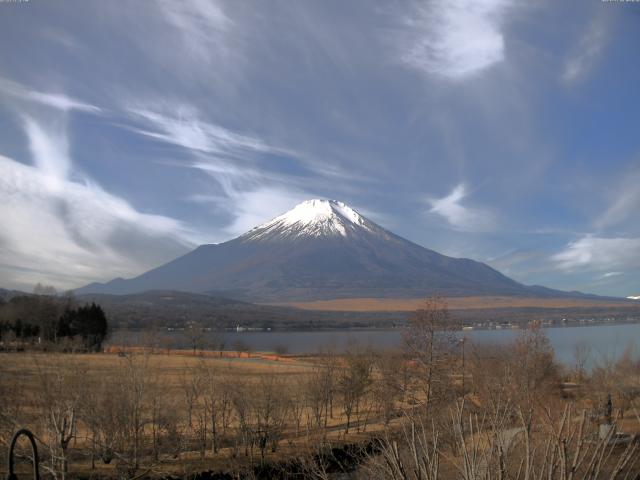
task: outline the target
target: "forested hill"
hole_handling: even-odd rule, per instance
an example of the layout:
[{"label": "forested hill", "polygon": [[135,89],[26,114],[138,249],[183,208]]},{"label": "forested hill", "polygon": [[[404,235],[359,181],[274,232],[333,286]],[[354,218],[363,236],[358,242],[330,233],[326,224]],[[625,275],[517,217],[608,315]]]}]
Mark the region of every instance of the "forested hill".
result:
[{"label": "forested hill", "polygon": [[191,323],[196,323],[206,328],[224,329],[241,325],[254,327],[283,329],[292,328],[306,328],[310,329],[361,326],[374,327],[394,325],[405,321],[408,314],[400,312],[334,312],[310,311],[287,307],[253,304],[221,297],[174,291],[150,291],[137,294],[123,295],[93,294],[81,295],[77,298],[83,302],[94,302],[101,305],[115,328],[128,328],[139,329],[155,327],[181,327]]}]

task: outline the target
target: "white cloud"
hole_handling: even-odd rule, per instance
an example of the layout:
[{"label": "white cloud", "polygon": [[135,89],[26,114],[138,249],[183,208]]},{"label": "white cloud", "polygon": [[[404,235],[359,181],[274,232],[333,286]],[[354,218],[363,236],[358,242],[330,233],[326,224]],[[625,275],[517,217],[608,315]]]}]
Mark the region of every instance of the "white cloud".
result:
[{"label": "white cloud", "polygon": [[29,139],[34,166],[26,165],[0,155],[0,218],[4,219],[0,235],[0,273],[4,285],[25,288],[37,281],[52,283],[61,288],[76,287],[94,280],[107,280],[117,276],[128,276],[136,274],[187,251],[197,241],[195,234],[180,222],[166,216],[141,213],[124,200],[107,192],[89,179],[71,178],[72,162],[69,156],[64,114],[56,122],[46,125],[30,117],[25,119],[24,127]]},{"label": "white cloud", "polygon": [[406,31],[399,33],[402,61],[411,67],[429,74],[435,74],[451,79],[462,79],[470,77],[504,60],[505,42],[502,27],[505,15],[511,2],[507,0],[459,0],[450,2],[436,1],[420,3],[405,20]]},{"label": "white cloud", "polygon": [[640,181],[640,172],[636,169],[629,172],[619,181],[605,190],[612,193],[606,210],[595,218],[593,225],[597,230],[589,234],[581,234],[578,239],[570,243],[561,251],[550,257],[556,268],[570,272],[575,271],[590,271],[598,274],[600,278],[613,280],[628,273],[632,270],[640,269],[640,238],[637,237],[638,231],[637,213],[640,208],[640,192],[637,187]]},{"label": "white cloud", "polygon": [[603,278],[607,278],[614,277],[622,275],[624,275],[624,272],[616,271],[612,272],[607,272],[602,275]]},{"label": "white cloud", "polygon": [[263,165],[259,165],[259,156],[266,154],[289,154],[286,149],[271,146],[259,138],[235,132],[218,125],[200,119],[196,109],[186,105],[175,105],[171,106],[172,115],[143,109],[131,109],[130,113],[137,119],[145,122],[147,127],[135,131],[151,138],[187,149],[192,159],[188,166],[205,172],[219,183],[228,198],[236,197],[241,191],[253,191],[261,183],[269,182],[285,183],[286,175],[271,172]]},{"label": "white cloud", "polygon": [[[299,192],[307,190],[308,177],[288,174],[277,168],[277,162],[271,163],[266,160],[268,155],[284,157],[299,164],[305,169],[318,175],[313,182],[317,186],[325,177],[328,185],[335,186],[335,180],[357,179],[362,182],[363,176],[355,172],[347,172],[325,160],[321,162],[288,148],[274,145],[256,136],[236,132],[202,119],[197,109],[186,104],[155,102],[161,109],[133,108],[128,109],[133,119],[144,124],[143,128],[134,128],[134,132],[186,149],[192,160],[186,165],[204,172],[216,181],[222,192],[207,192],[188,195],[188,200],[214,204],[214,200],[236,216],[247,220],[239,220],[229,227],[228,231],[238,234],[239,228],[253,227],[244,203],[258,197],[268,199],[267,206],[255,204],[254,211],[278,212],[271,205],[275,203],[281,206],[290,205],[291,198],[301,201],[305,199]],[[276,202],[276,192],[283,197],[284,201]],[[265,218],[261,212],[255,218]]]},{"label": "white cloud", "polygon": [[[189,166],[205,171],[211,175],[219,174],[246,180],[254,187],[256,181],[267,181],[283,183],[295,182],[292,176],[284,174],[280,169],[271,169],[269,164],[263,161],[266,155],[281,156],[297,163],[305,169],[331,181],[334,186],[336,178],[340,180],[368,181],[367,177],[362,172],[348,171],[324,157],[320,160],[296,149],[270,142],[251,134],[237,132],[203,119],[199,110],[189,104],[177,102],[164,102],[159,100],[140,106],[126,106],[127,113],[137,122],[142,122],[145,126],[129,128],[134,132],[163,142],[185,148],[194,158],[194,162]],[[152,104],[154,108],[147,107]]]},{"label": "white cloud", "polygon": [[[270,154],[284,155],[296,159],[310,168],[315,166],[307,160],[302,160],[293,152],[287,149],[273,146],[257,137],[232,131],[221,126],[202,120],[197,110],[187,105],[173,104],[159,111],[133,108],[128,111],[137,120],[142,120],[147,126],[134,131],[155,139],[184,148],[191,154],[192,159],[188,166],[202,171],[217,182],[218,191],[190,194],[186,200],[210,205],[219,213],[224,213],[232,220],[220,230],[229,238],[242,234],[254,227],[271,219],[310,197],[299,189],[296,180],[284,173],[270,170],[260,162],[261,155]],[[336,173],[329,170],[331,166],[323,165],[322,170],[326,174]]]},{"label": "white cloud", "polygon": [[30,89],[10,80],[6,79],[0,77],[0,92],[13,97],[32,102],[66,112],[73,110],[82,111],[92,113],[97,113],[102,112],[100,108],[96,106],[82,102],[62,94],[47,92],[42,92]]},{"label": "white cloud", "polygon": [[264,223],[289,210],[299,203],[310,198],[310,195],[299,192],[295,192],[275,187],[264,187],[251,191],[239,192],[234,195],[231,200],[235,207],[234,212],[235,217],[231,224],[227,226],[225,230],[232,236],[236,236],[242,234],[259,225]]},{"label": "white cloud", "polygon": [[211,205],[218,211],[223,211],[231,214],[232,220],[223,230],[227,238],[236,237],[276,217],[289,210],[299,203],[314,197],[315,196],[300,191],[273,186],[261,186],[251,190],[227,190],[225,195],[205,195],[199,194],[191,195],[188,199],[194,202]]},{"label": "white cloud", "polygon": [[606,41],[606,25],[602,16],[597,16],[589,25],[570,54],[565,63],[562,75],[562,80],[568,84],[573,83],[585,77],[589,72],[600,57],[604,48]]},{"label": "white cloud", "polygon": [[552,256],[553,260],[558,268],[566,270],[584,269],[609,272],[617,268],[640,268],[640,238],[607,238],[588,235],[574,242],[569,243],[564,250]]},{"label": "white cloud", "polygon": [[51,189],[60,190],[62,186],[62,182],[67,178],[71,167],[66,131],[66,120],[62,117],[58,118],[53,124],[49,126],[51,130],[55,131],[55,134],[51,134],[44,129],[40,124],[31,117],[25,116],[24,121],[24,126],[29,140],[29,144],[33,160]]},{"label": "white cloud", "polygon": [[5,157],[0,157],[0,216],[3,220],[3,227],[0,233],[0,272],[4,285],[27,286],[37,281],[46,281],[63,288],[76,287],[94,280],[106,280],[119,276],[130,276],[141,272],[186,251],[191,242],[190,233],[184,225],[168,217],[140,213],[125,201],[104,191],[94,184],[62,180],[60,189],[51,189],[49,177],[34,167],[24,165]]},{"label": "white cloud", "polygon": [[488,210],[476,207],[469,207],[462,204],[463,200],[468,197],[469,193],[464,184],[459,184],[452,190],[450,194],[444,197],[436,199],[427,199],[431,206],[430,213],[434,213],[442,216],[454,229],[465,231],[488,231],[496,227],[496,220],[494,215]]},{"label": "white cloud", "polygon": [[25,97],[26,99],[65,111],[75,110],[93,113],[97,113],[101,111],[100,107],[80,102],[62,94],[45,93],[34,91],[29,91]]},{"label": "white cloud", "polygon": [[261,152],[275,152],[279,150],[267,145],[259,139],[249,136],[236,133],[221,126],[200,120],[198,113],[195,108],[185,105],[173,105],[171,108],[172,116],[145,109],[129,109],[131,114],[147,122],[153,130],[138,129],[137,132],[156,139],[192,150],[208,153],[236,157],[242,152],[252,151]]}]

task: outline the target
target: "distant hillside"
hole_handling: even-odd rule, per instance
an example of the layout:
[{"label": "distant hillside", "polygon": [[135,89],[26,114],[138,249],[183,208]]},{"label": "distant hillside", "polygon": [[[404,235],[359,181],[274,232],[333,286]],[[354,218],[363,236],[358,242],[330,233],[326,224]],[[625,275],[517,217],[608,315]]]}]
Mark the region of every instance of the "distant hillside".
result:
[{"label": "distant hillside", "polygon": [[[96,302],[103,307],[112,325],[117,328],[146,329],[150,328],[183,327],[193,322],[202,327],[216,329],[233,328],[238,325],[263,328],[282,329],[315,329],[361,327],[390,327],[404,324],[415,309],[420,307],[420,302],[413,301],[410,306],[384,300],[358,306],[361,311],[343,311],[336,308],[350,308],[348,304],[336,304],[321,302],[317,305],[303,305],[307,308],[326,308],[326,310],[309,310],[286,306],[258,305],[219,297],[175,291],[151,291],[139,294],[123,295],[82,295],[77,298],[81,302]],[[456,299],[452,302],[450,310],[452,321],[470,324],[494,322],[526,323],[532,320],[547,320],[557,323],[567,318],[571,323],[580,320],[604,321],[611,318],[617,321],[640,321],[640,304],[636,302],[604,302],[588,301],[538,300],[528,305],[525,299],[517,299],[511,304],[507,298],[494,298],[483,304],[478,299]]]},{"label": "distant hillside", "polygon": [[[128,295],[90,294],[76,296],[77,303],[82,304],[94,302],[102,306],[113,329],[181,328],[191,323],[207,328],[220,329],[233,328],[239,325],[251,327],[279,329],[316,329],[362,327],[386,327],[402,325],[422,302],[416,300],[380,299],[351,299],[290,305],[258,305],[222,297],[174,291],[152,291]],[[506,322],[525,323],[532,320],[547,320],[557,322],[567,319],[572,322],[583,319],[599,321],[610,319],[618,321],[640,321],[640,301],[609,301],[581,299],[529,299],[518,297],[467,297],[449,299],[452,321],[468,324],[494,322]],[[0,304],[11,297],[32,294],[0,288]]]},{"label": "distant hillside", "polygon": [[14,297],[18,296],[31,295],[31,294],[15,290],[11,290],[0,288],[0,302],[5,302],[9,300]]},{"label": "distant hillside", "polygon": [[103,307],[111,323],[118,328],[142,328],[175,326],[180,327],[194,322],[204,327],[217,328],[227,328],[239,325],[267,328],[322,328],[360,326],[387,326],[406,321],[406,313],[396,312],[311,312],[291,307],[258,305],[221,297],[174,291],[151,291],[128,295],[90,294],[76,296],[80,302],[95,302]]}]

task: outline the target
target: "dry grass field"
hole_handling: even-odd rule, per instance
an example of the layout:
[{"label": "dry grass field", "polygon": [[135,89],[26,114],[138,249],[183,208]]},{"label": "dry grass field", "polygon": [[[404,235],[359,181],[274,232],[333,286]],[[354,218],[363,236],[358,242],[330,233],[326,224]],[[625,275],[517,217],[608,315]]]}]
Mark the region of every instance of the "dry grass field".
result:
[{"label": "dry grass field", "polygon": [[[355,445],[359,450],[357,479],[398,479],[481,478],[460,475],[461,468],[491,469],[493,479],[506,467],[509,478],[524,479],[520,465],[529,464],[534,479],[553,466],[559,469],[573,458],[606,458],[595,472],[586,459],[574,478],[618,478],[617,464],[622,462],[625,474],[640,475],[640,413],[640,361],[631,350],[617,362],[600,365],[588,372],[576,357],[576,365],[569,368],[558,365],[544,331],[536,327],[523,331],[513,343],[499,350],[468,344],[463,358],[456,337],[442,327],[447,324],[443,309],[426,310],[412,321],[405,351],[397,353],[355,350],[339,355],[301,357],[254,353],[242,356],[211,351],[126,349],[118,352],[87,354],[28,352],[0,353],[0,456],[5,457],[11,433],[24,426],[33,431],[38,439],[42,472],[49,478],[119,478],[131,480],[172,476],[187,479],[200,472],[227,472],[233,478],[292,478],[290,468],[297,469],[296,478],[331,479],[319,458]],[[400,471],[414,461],[440,470],[405,476]],[[600,441],[599,428],[610,421],[616,427]],[[614,433],[626,442],[621,447],[609,446]],[[257,468],[284,468],[277,476],[272,469],[256,476]],[[28,473],[28,461],[19,463],[20,472]],[[547,477],[566,480],[560,473]],[[629,461],[638,457],[638,469]],[[505,437],[513,447],[504,447]],[[366,449],[375,444],[375,452]]]},{"label": "dry grass field", "polygon": [[[586,299],[577,299],[521,297],[477,296],[475,297],[449,297],[443,299],[451,310],[514,308],[536,307],[541,308],[609,307],[633,308],[638,306],[630,301],[625,301]],[[371,312],[412,312],[422,307],[425,299],[391,298],[350,298],[346,299],[323,300],[307,302],[292,302],[284,305],[309,310],[334,311]]]},{"label": "dry grass field", "polygon": [[[155,476],[213,470],[230,471],[261,461],[276,462],[312,453],[320,442],[360,442],[384,427],[375,399],[368,393],[350,405],[349,424],[337,398],[329,398],[329,389],[339,388],[337,367],[344,362],[334,357],[328,367],[325,359],[302,357],[281,357],[265,354],[219,356],[219,352],[167,351],[163,353],[144,353],[131,349],[134,353],[64,354],[58,353],[0,353],[0,406],[2,410],[0,440],[3,455],[12,431],[25,427],[33,431],[44,447],[40,455],[63,457],[74,474],[114,477],[123,474],[117,469],[126,467]],[[120,452],[107,464],[101,460],[107,447]],[[59,439],[66,434],[72,440],[64,453],[60,452]],[[60,421],[64,417],[75,424],[67,432]],[[217,446],[213,447],[213,432],[216,428]],[[322,374],[328,368],[335,380]]]}]

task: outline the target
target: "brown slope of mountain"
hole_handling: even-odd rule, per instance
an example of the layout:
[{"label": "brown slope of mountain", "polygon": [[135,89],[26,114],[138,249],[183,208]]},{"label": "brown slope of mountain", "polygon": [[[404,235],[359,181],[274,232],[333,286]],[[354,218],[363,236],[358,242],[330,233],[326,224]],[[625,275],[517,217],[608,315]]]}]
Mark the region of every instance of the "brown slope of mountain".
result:
[{"label": "brown slope of mountain", "polygon": [[[626,307],[631,308],[639,306],[631,301],[610,299],[578,298],[546,298],[524,297],[488,296],[472,296],[468,297],[451,297],[445,298],[449,308],[453,310],[482,309],[511,308],[525,308],[529,307],[542,308],[605,307]],[[413,311],[420,308],[424,301],[423,299],[407,298],[349,298],[345,299],[321,300],[317,301],[281,303],[277,305],[294,307],[309,310],[366,312],[383,311],[390,312]]]}]

